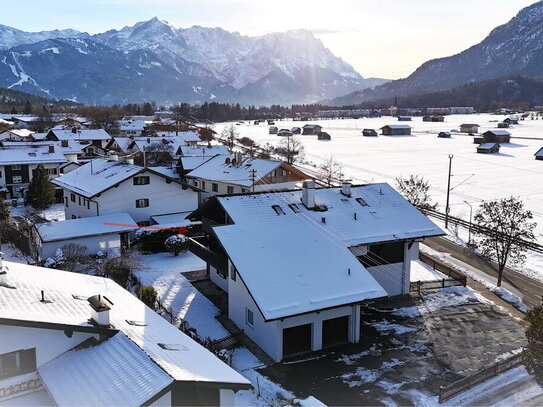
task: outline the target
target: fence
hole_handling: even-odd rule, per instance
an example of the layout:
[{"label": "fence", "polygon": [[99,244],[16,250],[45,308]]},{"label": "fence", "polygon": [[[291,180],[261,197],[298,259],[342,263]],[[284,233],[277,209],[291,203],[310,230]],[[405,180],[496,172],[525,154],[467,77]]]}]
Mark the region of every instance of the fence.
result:
[{"label": "fence", "polygon": [[521,364],[523,360],[523,353],[518,353],[504,360],[482,369],[469,376],[463,378],[448,385],[441,388],[439,396],[439,402],[442,403],[469,389]]},{"label": "fence", "polygon": [[24,382],[1,388],[0,389],[0,401],[4,401],[9,399],[13,396],[22,393],[30,392],[36,390],[43,388],[41,381],[38,379],[33,379]]},{"label": "fence", "polygon": [[410,286],[410,291],[414,293],[416,291],[420,293],[423,290],[437,289],[456,286],[466,286],[467,282],[467,277],[459,272],[439,261],[426,254],[419,252],[419,259],[423,262],[429,265],[434,269],[448,276],[450,279],[442,279],[427,281],[412,282]]}]

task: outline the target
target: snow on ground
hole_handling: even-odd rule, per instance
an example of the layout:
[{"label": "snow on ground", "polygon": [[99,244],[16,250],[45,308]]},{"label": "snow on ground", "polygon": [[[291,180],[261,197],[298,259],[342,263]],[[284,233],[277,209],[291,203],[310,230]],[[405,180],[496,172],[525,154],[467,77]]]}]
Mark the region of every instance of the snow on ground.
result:
[{"label": "snow on ground", "polygon": [[[154,285],[163,306],[170,308],[175,316],[185,319],[191,327],[195,328],[200,336],[218,339],[230,334],[215,318],[220,312],[210,301],[197,290],[192,285],[181,273],[185,272],[205,269],[205,263],[191,252],[187,252],[178,256],[174,256],[168,253],[161,253],[149,255],[143,255],[139,258],[143,264],[142,270],[136,272],[143,285]],[[250,406],[264,406],[280,404],[279,399],[292,400],[295,396],[256,371],[255,369],[263,366],[261,361],[245,348],[241,347],[232,351],[232,367],[250,380],[256,390],[238,391],[235,397],[237,405]],[[308,400],[306,405],[317,405]]]},{"label": "snow on ground", "polygon": [[447,276],[436,270],[420,260],[411,261],[411,269],[410,280],[411,282],[424,281],[433,281],[442,279],[447,278]]},{"label": "snow on ground", "polygon": [[[48,221],[56,221],[65,220],[64,203],[57,203],[46,209],[41,211],[37,211],[37,213]],[[13,217],[17,216],[21,216],[27,211],[33,210],[32,208],[20,204],[16,207],[11,207],[11,213]]]},{"label": "snow on ground", "polygon": [[[396,177],[417,174],[430,181],[432,198],[439,202],[442,212],[445,203],[448,167],[448,155],[453,153],[452,170],[451,214],[469,220],[469,207],[464,201],[474,204],[474,210],[480,201],[506,197],[513,195],[523,199],[527,208],[533,211],[538,225],[536,232],[539,241],[543,242],[543,210],[541,206],[543,187],[541,180],[543,173],[543,161],[535,160],[534,153],[543,146],[543,120],[525,120],[507,130],[514,136],[538,138],[540,140],[512,139],[510,144],[503,144],[499,154],[477,154],[471,136],[454,133],[450,139],[437,138],[438,132],[456,129],[463,123],[476,123],[482,126],[480,132],[497,128],[497,121],[503,121],[507,115],[474,114],[476,115],[447,115],[443,123],[423,122],[421,117],[414,117],[412,122],[405,122],[413,128],[413,136],[391,136],[363,137],[361,131],[365,128],[377,129],[388,124],[398,124],[397,119],[392,117],[314,121],[333,137],[330,141],[318,141],[316,136],[299,136],[304,145],[306,160],[319,164],[331,155],[343,163],[343,172],[355,182],[378,182],[385,181],[393,184]],[[269,126],[262,124],[257,126],[247,122],[236,127],[241,136],[247,136],[262,144],[269,142],[276,145],[282,137],[267,134]],[[279,128],[302,126],[308,122],[286,120],[275,122]],[[220,134],[226,123],[216,125],[216,130]]]},{"label": "snow on ground", "polygon": [[377,330],[383,332],[390,332],[396,335],[400,335],[411,332],[414,332],[418,330],[417,328],[409,327],[398,324],[391,323],[385,320],[375,323],[367,323],[365,324],[370,325]]}]

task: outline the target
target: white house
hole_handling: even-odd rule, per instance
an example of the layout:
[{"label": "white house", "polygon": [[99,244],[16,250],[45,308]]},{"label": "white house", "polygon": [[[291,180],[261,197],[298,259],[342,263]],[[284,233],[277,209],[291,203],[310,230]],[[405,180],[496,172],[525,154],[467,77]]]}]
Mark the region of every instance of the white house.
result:
[{"label": "white house", "polygon": [[418,244],[423,238],[444,234],[441,230],[386,183],[354,187],[347,183],[341,188],[314,189],[314,181],[308,181],[303,190],[214,197],[188,217],[201,222],[206,236],[189,239],[191,250],[206,262],[210,279],[227,294],[229,318],[275,360],[345,342],[358,342],[361,334],[360,306],[365,300],[410,293],[410,261],[418,258]]},{"label": "white house", "polygon": [[141,167],[125,162],[119,161],[115,155],[108,160],[104,159],[96,159],[52,181],[56,185],[63,189],[66,219],[82,218],[122,213],[128,213],[140,226],[149,225],[152,216],[185,212],[193,210],[198,206],[199,197],[198,188],[187,184],[174,177],[150,168]]},{"label": "white house", "polygon": [[59,141],[64,140],[72,140],[84,145],[93,145],[101,149],[105,149],[108,143],[112,138],[104,129],[81,129],[73,128],[71,129],[53,129],[48,132],[46,138],[49,140]]},{"label": "white house", "polygon": [[105,253],[114,250],[120,251],[129,248],[128,233],[138,229],[134,220],[126,213],[116,214],[76,219],[70,219],[62,221],[42,223],[34,225],[34,236],[37,250],[40,260],[44,260],[54,257],[57,250],[68,244],[76,244],[80,246],[86,247],[88,254],[96,254],[99,250]]},{"label": "white house", "polygon": [[131,119],[127,120],[121,120],[117,121],[118,130],[120,135],[126,137],[135,136],[133,137],[142,136],[147,126],[144,120],[134,120]]},{"label": "white house", "polygon": [[10,405],[105,406],[152,406],[211,405],[230,406],[234,404],[235,391],[251,388],[246,379],[113,281],[105,278],[8,262],[0,261],[0,401]]},{"label": "white house", "polygon": [[23,146],[19,148],[5,147],[0,147],[0,195],[6,199],[19,198],[24,198],[24,193],[33,177],[34,172],[40,165],[44,167],[52,179],[58,177],[60,173],[59,166],[67,161],[63,154],[54,146],[45,146],[33,147]]},{"label": "white house", "polygon": [[215,195],[243,193],[256,191],[290,189],[300,186],[302,182],[311,178],[299,170],[286,163],[274,160],[254,159],[237,154],[236,156],[230,156],[218,155],[206,161],[185,175],[188,180],[203,190],[202,195],[203,200]]},{"label": "white house", "polygon": [[27,129],[9,129],[0,133],[0,140],[23,141],[28,141],[33,139],[32,135],[35,134],[35,133]]},{"label": "white house", "polygon": [[68,162],[77,162],[83,153],[83,145],[73,140],[52,141],[48,140],[42,141],[0,141],[0,146],[6,148],[17,149],[23,147],[44,147],[53,146],[61,152],[64,156]]}]

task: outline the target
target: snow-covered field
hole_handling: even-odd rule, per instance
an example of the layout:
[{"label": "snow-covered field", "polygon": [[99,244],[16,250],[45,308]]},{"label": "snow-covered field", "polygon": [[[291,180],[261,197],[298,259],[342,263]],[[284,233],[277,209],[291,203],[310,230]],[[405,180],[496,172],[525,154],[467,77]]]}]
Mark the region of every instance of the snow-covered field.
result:
[{"label": "snow-covered field", "polygon": [[[392,117],[334,120],[323,120],[312,122],[321,125],[332,137],[332,141],[318,141],[316,136],[299,136],[305,146],[305,159],[317,165],[331,156],[343,163],[344,175],[357,183],[374,182],[387,182],[393,185],[396,177],[417,174],[427,179],[432,187],[431,192],[433,199],[439,203],[442,211],[445,205],[449,159],[448,155],[453,154],[451,188],[451,214],[469,220],[469,207],[464,201],[473,205],[475,210],[480,201],[506,197],[513,195],[521,198],[528,209],[532,210],[538,225],[536,232],[539,241],[543,243],[543,161],[535,160],[534,155],[543,145],[543,120],[524,120],[508,129],[513,137],[539,138],[540,140],[512,139],[510,144],[502,144],[499,154],[477,154],[471,136],[455,133],[450,140],[437,138],[438,132],[456,129],[463,123],[474,123],[482,126],[479,130],[483,132],[497,127],[497,123],[507,117],[502,115],[475,114],[446,116],[444,123],[423,122],[421,117],[414,117],[412,122],[400,122],[412,126],[412,136],[392,136],[362,137],[362,128],[378,129],[386,124],[398,124],[397,119]],[[282,137],[267,134],[269,126],[262,123],[258,126],[247,123],[235,126],[241,136],[247,136],[262,144],[269,142],[275,145]],[[283,128],[300,127],[309,122],[287,121],[276,121],[276,127]],[[216,124],[216,130],[219,134],[227,124]]]}]

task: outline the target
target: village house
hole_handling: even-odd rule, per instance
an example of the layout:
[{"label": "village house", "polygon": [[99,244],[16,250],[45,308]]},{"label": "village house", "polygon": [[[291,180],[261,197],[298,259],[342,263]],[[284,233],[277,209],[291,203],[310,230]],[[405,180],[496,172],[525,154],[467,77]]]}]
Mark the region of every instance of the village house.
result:
[{"label": "village house", "polygon": [[127,213],[141,226],[146,226],[150,224],[151,216],[187,212],[197,208],[199,199],[198,190],[195,186],[186,184],[176,177],[167,175],[152,168],[147,168],[134,165],[129,162],[119,161],[117,156],[111,156],[110,159],[96,159],[52,181],[56,185],[63,189],[63,198],[66,219],[73,219],[99,216],[122,213]]},{"label": "village house", "polygon": [[118,132],[121,137],[131,137],[129,136],[138,137],[143,136],[147,126],[144,120],[120,120],[116,122],[118,128]]},{"label": "village house", "polygon": [[38,167],[43,166],[49,175],[51,179],[58,177],[60,173],[59,167],[67,161],[63,154],[54,146],[47,146],[31,147],[27,146],[18,148],[4,147],[0,147],[0,198],[9,199],[24,198],[27,189]]},{"label": "village house", "polygon": [[503,143],[509,143],[510,141],[511,133],[510,133],[506,130],[496,129],[498,130],[492,130],[486,131],[483,135],[484,141],[488,143],[492,142]]},{"label": "village house", "polygon": [[270,126],[272,127],[269,127],[269,134],[277,134],[278,132],[278,127],[274,126]]},{"label": "village house", "polygon": [[280,129],[277,133],[278,136],[287,137],[289,137],[293,135],[292,131],[288,129]]},{"label": "village house", "polygon": [[539,149],[534,155],[536,160],[543,160],[543,147]]},{"label": "village house", "polygon": [[482,143],[478,145],[477,149],[477,153],[486,154],[498,153],[500,149],[500,144],[495,142],[485,142],[487,143]]},{"label": "village house", "polygon": [[361,334],[361,305],[367,300],[410,293],[410,261],[418,258],[419,244],[425,237],[444,235],[441,230],[386,183],[352,187],[346,183],[340,188],[315,189],[314,181],[307,181],[302,190],[213,197],[188,218],[201,221],[205,237],[190,238],[191,251],[206,261],[208,276],[228,297],[228,317],[276,361],[305,352],[314,351],[347,342],[359,343]]},{"label": "village house", "polygon": [[322,126],[313,124],[307,124],[303,126],[302,130],[302,134],[305,135],[318,135],[322,130]]},{"label": "village house", "polygon": [[87,118],[79,117],[63,117],[57,119],[54,124],[56,128],[63,129],[61,128],[68,129],[74,128],[81,129],[86,129],[89,121]]},{"label": "village house", "polygon": [[184,176],[188,173],[213,157],[217,155],[229,156],[229,152],[227,147],[223,145],[204,145],[200,146],[180,146],[177,153],[178,153],[179,157],[177,164],[177,171],[179,175]]},{"label": "village house", "polygon": [[[155,161],[163,162],[168,161],[174,162],[174,157],[181,154],[181,147],[187,147],[200,148],[196,143],[192,142],[192,138],[189,138],[188,143],[186,138],[182,136],[174,137],[159,136],[149,137],[137,137],[131,138],[131,141],[126,148],[126,152],[130,154],[138,165],[147,165]],[[189,132],[193,134],[200,140],[195,133]]]},{"label": "village house", "polygon": [[460,127],[460,132],[463,133],[477,133],[480,126],[477,124],[461,124]]},{"label": "village house", "polygon": [[152,136],[158,137],[169,138],[174,138],[179,140],[178,145],[184,145],[195,146],[202,142],[197,132],[193,131],[158,131],[153,133],[152,132]]},{"label": "village house", "polygon": [[280,161],[261,159],[256,159],[245,157],[238,153],[234,156],[216,155],[185,175],[188,181],[202,190],[201,198],[205,200],[214,195],[245,193],[255,191],[291,189],[312,178],[288,164]]},{"label": "village house", "polygon": [[33,136],[35,133],[27,129],[9,129],[0,133],[0,140],[19,141],[31,141],[34,139]]},{"label": "village house", "polygon": [[379,129],[382,131],[382,135],[392,136],[395,135],[411,135],[411,127],[408,125],[386,125]]},{"label": "village house", "polygon": [[433,116],[425,115],[427,116],[423,116],[423,121],[426,122],[444,122],[444,116]]},{"label": "village house", "polygon": [[33,237],[39,261],[54,257],[57,250],[68,244],[74,244],[87,248],[86,254],[95,254],[99,252],[107,253],[111,251],[123,251],[129,248],[128,233],[138,229],[134,220],[125,212],[116,214],[52,222],[41,223],[34,225]]},{"label": "village house", "polygon": [[363,129],[362,134],[363,136],[368,137],[375,137],[379,135],[375,129],[371,129],[367,128],[368,129]]},{"label": "village house", "polygon": [[24,129],[28,129],[32,131],[44,131],[43,129],[53,126],[53,120],[51,116],[51,118],[41,117],[29,115],[21,115],[19,116],[13,116],[12,119],[15,128]]},{"label": "village house", "polygon": [[499,122],[497,127],[500,128],[509,128],[510,126],[511,125],[507,122]]},{"label": "village house", "polygon": [[252,388],[250,382],[180,330],[112,280],[106,278],[8,262],[0,260],[0,329],[3,337],[0,343],[1,387],[3,401],[19,405],[94,406],[210,406],[233,406],[236,391]]},{"label": "village house", "polygon": [[410,116],[398,115],[400,116],[397,116],[398,121],[412,121],[412,117]]},{"label": "village house", "polygon": [[[72,140],[84,145],[90,145],[91,150],[87,150],[87,154],[92,154],[98,152],[103,152],[112,138],[104,129],[80,129],[74,128],[72,129],[53,129],[48,132],[46,136],[47,140],[57,141],[68,140]],[[95,151],[92,147],[96,147]]]},{"label": "village house", "polygon": [[510,125],[518,125],[519,123],[518,124],[519,119],[515,117],[509,117],[503,120],[504,123],[508,123]]},{"label": "village house", "polygon": [[300,134],[302,133],[302,129],[299,127],[292,127],[291,130],[292,134]]},{"label": "village house", "polygon": [[0,147],[12,149],[26,148],[29,147],[33,148],[55,146],[53,147],[62,153],[68,162],[77,162],[79,158],[83,155],[83,148],[84,146],[72,140],[52,141],[45,140],[47,141],[0,141]]},{"label": "village house", "polygon": [[322,132],[318,134],[317,137],[318,140],[325,140],[323,141],[331,140],[331,137],[329,133],[325,132]]}]

